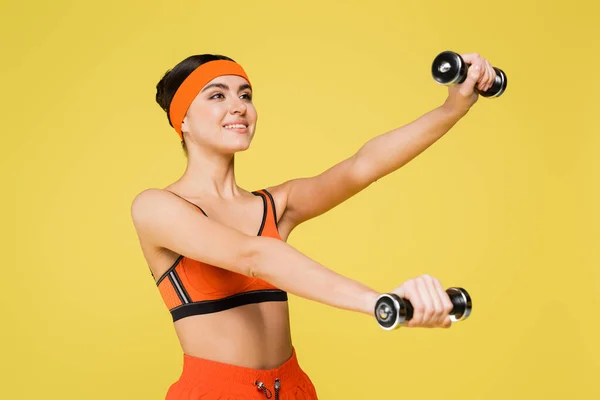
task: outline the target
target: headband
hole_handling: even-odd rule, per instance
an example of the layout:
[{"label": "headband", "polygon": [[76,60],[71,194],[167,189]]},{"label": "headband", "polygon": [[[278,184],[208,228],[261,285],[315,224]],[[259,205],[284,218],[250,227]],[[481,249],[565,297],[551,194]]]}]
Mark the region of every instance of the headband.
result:
[{"label": "headband", "polygon": [[233,61],[225,60],[215,60],[203,64],[198,67],[182,82],[171,101],[169,114],[171,123],[181,139],[183,138],[181,130],[182,123],[189,107],[193,101],[203,88],[211,81],[217,77],[227,75],[234,75],[243,77],[249,82],[247,75],[241,66]]}]

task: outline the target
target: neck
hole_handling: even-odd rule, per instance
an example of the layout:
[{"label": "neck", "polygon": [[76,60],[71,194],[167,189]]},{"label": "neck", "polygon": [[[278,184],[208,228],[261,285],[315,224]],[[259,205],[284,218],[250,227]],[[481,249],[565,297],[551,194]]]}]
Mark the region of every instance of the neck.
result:
[{"label": "neck", "polygon": [[195,151],[189,153],[187,166],[185,171],[178,183],[185,189],[185,195],[194,196],[205,194],[222,198],[230,198],[237,197],[240,193],[239,189],[236,183],[234,166],[235,162],[234,155],[226,155],[195,149]]}]

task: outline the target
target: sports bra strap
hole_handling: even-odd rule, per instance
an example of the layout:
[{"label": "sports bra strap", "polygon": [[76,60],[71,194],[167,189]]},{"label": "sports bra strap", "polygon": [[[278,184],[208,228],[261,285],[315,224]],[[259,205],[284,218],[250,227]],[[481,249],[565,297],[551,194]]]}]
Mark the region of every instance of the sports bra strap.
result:
[{"label": "sports bra strap", "polygon": [[270,192],[268,192],[265,188],[261,191],[264,192],[267,196],[269,200],[269,204],[270,210],[272,213],[272,217],[276,227],[278,226],[278,224],[276,208],[274,200]]},{"label": "sports bra strap", "polygon": [[184,198],[173,192],[169,190],[166,190],[169,192],[173,194],[183,200],[194,206],[200,210],[204,215],[208,217],[204,210],[199,206],[192,202]]},{"label": "sports bra strap", "polygon": [[[274,223],[276,228],[278,227],[277,214],[274,200],[270,192],[265,189],[262,189],[251,193],[255,195],[263,197],[263,200],[265,200],[265,205],[267,209],[265,213],[264,213],[266,218],[270,218]],[[196,204],[169,190],[166,190],[169,192],[192,205],[198,209],[207,217],[208,217],[207,213],[199,206]]]},{"label": "sports bra strap", "polygon": [[[275,232],[278,230],[278,226],[276,209],[274,200],[272,196],[266,189],[264,189],[257,191],[253,192],[254,195],[262,197],[264,203],[265,211],[263,221],[263,228],[265,223],[273,228],[266,229],[272,232],[274,228]],[[261,227],[261,233],[263,231]]]}]

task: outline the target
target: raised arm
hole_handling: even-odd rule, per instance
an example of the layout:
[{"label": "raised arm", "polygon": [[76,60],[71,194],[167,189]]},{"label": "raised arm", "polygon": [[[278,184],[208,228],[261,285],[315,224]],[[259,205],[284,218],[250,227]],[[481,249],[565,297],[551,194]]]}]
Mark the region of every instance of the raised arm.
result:
[{"label": "raised arm", "polygon": [[351,157],[343,161],[317,176],[291,180],[271,189],[285,198],[285,210],[281,217],[280,225],[289,231],[298,224],[321,214],[338,205],[379,179],[400,168],[420,154],[443,136],[465,115],[478,98],[474,88],[477,83],[479,89],[485,90],[493,83],[495,72],[489,63],[475,54],[466,54],[462,56],[467,63],[472,65],[467,79],[463,84],[449,87],[449,96],[443,104],[408,124],[375,137],[367,142]]}]

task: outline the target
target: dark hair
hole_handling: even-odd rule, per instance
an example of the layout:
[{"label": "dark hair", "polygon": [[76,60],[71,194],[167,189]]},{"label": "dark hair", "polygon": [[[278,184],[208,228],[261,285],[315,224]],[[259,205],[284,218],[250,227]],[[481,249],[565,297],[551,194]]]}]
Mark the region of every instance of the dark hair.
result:
[{"label": "dark hair", "polygon": [[[196,68],[205,63],[217,60],[224,60],[235,61],[230,58],[222,55],[208,54],[200,54],[191,56],[183,60],[174,67],[166,72],[157,85],[156,100],[159,105],[166,113],[169,124],[172,126],[170,119],[170,108],[171,102],[178,88],[183,82]],[[187,157],[187,149],[184,141],[182,140],[183,149]]]}]

